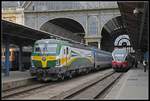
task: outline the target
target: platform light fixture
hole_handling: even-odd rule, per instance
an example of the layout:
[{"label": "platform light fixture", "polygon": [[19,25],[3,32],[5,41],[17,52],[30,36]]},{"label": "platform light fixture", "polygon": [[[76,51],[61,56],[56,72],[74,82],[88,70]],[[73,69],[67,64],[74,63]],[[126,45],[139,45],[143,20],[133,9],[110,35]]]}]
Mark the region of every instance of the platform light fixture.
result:
[{"label": "platform light fixture", "polygon": [[139,14],[143,13],[143,9],[137,8],[136,7],[133,11],[133,14],[137,16]]}]

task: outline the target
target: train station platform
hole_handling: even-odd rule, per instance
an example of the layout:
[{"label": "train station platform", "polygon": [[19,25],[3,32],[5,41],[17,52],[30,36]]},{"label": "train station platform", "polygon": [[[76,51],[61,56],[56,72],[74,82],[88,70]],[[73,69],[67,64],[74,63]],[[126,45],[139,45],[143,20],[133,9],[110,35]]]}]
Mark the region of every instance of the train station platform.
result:
[{"label": "train station platform", "polygon": [[9,76],[4,76],[3,72],[2,75],[2,90],[6,90],[18,87],[23,86],[30,84],[34,83],[33,82],[34,77],[30,76],[29,70],[25,70],[27,71],[10,71],[10,72]]},{"label": "train station platform", "polygon": [[144,72],[144,67],[140,64],[139,63],[138,68],[133,68],[131,69],[123,75],[123,76],[115,86],[113,87],[112,88],[108,94],[106,95],[104,99],[115,99],[120,100],[125,99],[138,100],[145,99],[145,100],[149,99],[148,92],[149,94],[149,83],[148,85],[149,81],[148,82],[149,74],[149,68],[148,66],[146,72]]}]

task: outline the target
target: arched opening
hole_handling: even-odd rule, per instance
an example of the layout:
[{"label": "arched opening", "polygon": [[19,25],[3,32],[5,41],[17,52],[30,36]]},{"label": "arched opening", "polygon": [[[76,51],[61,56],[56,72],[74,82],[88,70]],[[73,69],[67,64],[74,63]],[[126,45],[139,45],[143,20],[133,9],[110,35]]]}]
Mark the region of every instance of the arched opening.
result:
[{"label": "arched opening", "polygon": [[125,42],[123,42],[122,45],[123,47],[127,47],[127,43]]},{"label": "arched opening", "polygon": [[132,46],[130,41],[131,41],[128,35],[124,34],[126,35],[121,35],[116,38],[114,43],[114,47],[122,47],[126,48],[127,51],[131,53],[134,53],[135,51],[134,49],[133,51],[133,46]]},{"label": "arched opening", "polygon": [[50,20],[42,25],[40,29],[41,30],[54,34],[67,38],[80,42],[84,42],[84,38],[85,32],[83,26],[78,22],[72,19],[66,18],[56,18],[51,20]]},{"label": "arched opening", "polygon": [[[101,49],[104,50],[112,52],[115,46],[114,44],[117,37],[121,35],[128,34],[126,30],[126,27],[123,23],[121,16],[117,16],[119,17],[116,17],[108,21],[104,26],[101,33],[102,33],[101,45]],[[125,44],[124,42],[123,46]]]},{"label": "arched opening", "polygon": [[110,36],[110,34],[104,29],[103,28],[102,33],[101,45],[101,49],[104,50],[109,51],[113,50],[113,46],[114,48],[113,43],[112,36]]}]

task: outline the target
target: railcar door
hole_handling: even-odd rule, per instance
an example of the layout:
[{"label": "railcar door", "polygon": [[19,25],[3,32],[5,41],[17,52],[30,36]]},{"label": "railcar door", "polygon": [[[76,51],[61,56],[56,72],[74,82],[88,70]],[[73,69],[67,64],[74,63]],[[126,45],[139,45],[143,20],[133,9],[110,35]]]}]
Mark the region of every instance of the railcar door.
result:
[{"label": "railcar door", "polygon": [[63,56],[65,65],[67,65],[67,63],[69,59],[69,48],[70,47],[66,46],[64,48],[64,55]]}]

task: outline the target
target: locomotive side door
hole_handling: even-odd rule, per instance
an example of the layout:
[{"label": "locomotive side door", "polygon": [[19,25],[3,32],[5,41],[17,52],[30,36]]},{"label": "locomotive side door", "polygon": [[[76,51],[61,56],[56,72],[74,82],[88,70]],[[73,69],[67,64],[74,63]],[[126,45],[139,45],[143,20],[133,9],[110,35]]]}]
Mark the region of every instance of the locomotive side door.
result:
[{"label": "locomotive side door", "polygon": [[68,61],[69,49],[70,48],[66,47],[66,65]]},{"label": "locomotive side door", "polygon": [[69,48],[66,46],[64,46],[62,52],[62,57],[61,64],[66,65],[68,60],[68,58]]}]

